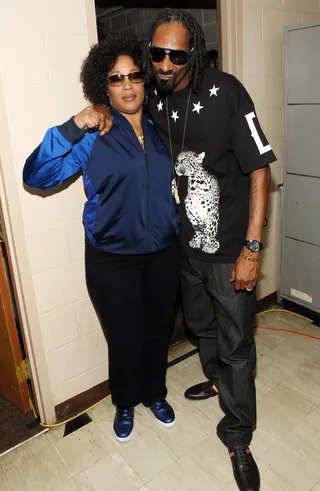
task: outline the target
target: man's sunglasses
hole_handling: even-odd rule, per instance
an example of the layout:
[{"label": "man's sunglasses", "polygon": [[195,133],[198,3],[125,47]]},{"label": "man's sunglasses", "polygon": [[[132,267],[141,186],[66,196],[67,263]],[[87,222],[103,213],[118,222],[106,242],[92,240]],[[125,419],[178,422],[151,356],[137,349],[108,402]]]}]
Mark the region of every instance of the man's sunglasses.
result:
[{"label": "man's sunglasses", "polygon": [[112,75],[107,78],[107,84],[111,86],[119,86],[123,84],[126,76],[127,78],[128,76],[129,81],[135,84],[141,83],[144,81],[144,77],[142,73],[143,72],[137,71],[136,72],[132,72],[128,74],[124,75],[125,74],[116,74]]},{"label": "man's sunglasses", "polygon": [[164,60],[166,56],[169,56],[170,61],[175,65],[184,65],[187,63],[191,56],[194,48],[193,47],[190,53],[186,52],[188,51],[180,50],[169,49],[149,45],[149,53],[151,60],[155,63],[159,63]]}]

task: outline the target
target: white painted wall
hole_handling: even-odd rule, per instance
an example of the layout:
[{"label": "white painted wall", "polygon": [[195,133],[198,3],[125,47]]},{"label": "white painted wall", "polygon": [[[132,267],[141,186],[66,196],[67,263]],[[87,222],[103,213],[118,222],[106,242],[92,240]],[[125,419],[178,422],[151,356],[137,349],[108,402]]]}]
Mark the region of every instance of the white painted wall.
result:
[{"label": "white painted wall", "polygon": [[[6,194],[7,228],[12,227],[12,254],[16,256],[17,266],[29,280],[22,285],[22,294],[26,310],[26,322],[33,311],[33,324],[28,326],[30,348],[36,345],[39,351],[44,349],[46,366],[39,364],[38,369],[47,369],[53,404],[57,404],[107,379],[107,349],[98,320],[89,301],[85,283],[84,266],[84,237],[81,219],[85,198],[81,178],[60,193],[29,193],[22,186],[22,170],[25,159],[41,140],[47,128],[61,123],[86,106],[78,79],[80,66],[96,36],[94,0],[28,0],[19,0],[15,2],[0,2],[0,75],[2,83],[1,111],[6,114],[4,125],[7,131],[7,137],[0,147],[2,186]],[[23,227],[24,255],[15,240]],[[19,231],[12,215],[20,217]]]},{"label": "white painted wall", "polygon": [[272,182],[268,215],[269,223],[264,235],[265,250],[262,255],[261,274],[257,292],[258,298],[262,298],[277,290],[279,282],[280,240],[280,197],[276,187],[282,182],[282,174],[284,154],[283,129],[284,95],[284,30],[285,26],[316,21],[320,21],[320,0],[222,0],[222,46],[224,58],[224,70],[229,71],[235,75],[243,82],[254,101],[261,124],[279,160],[271,165],[272,173]]}]

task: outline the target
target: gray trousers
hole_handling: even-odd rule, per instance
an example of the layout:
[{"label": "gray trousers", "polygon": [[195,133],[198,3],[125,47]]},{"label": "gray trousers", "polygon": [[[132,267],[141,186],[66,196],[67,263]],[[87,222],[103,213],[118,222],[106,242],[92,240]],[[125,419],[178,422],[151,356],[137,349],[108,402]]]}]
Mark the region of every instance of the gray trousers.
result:
[{"label": "gray trousers", "polygon": [[249,293],[245,291],[236,292],[229,280],[233,264],[208,263],[184,257],[181,259],[182,299],[184,314],[187,326],[193,334],[197,336],[199,343],[200,357],[204,373],[211,382],[218,385],[220,402],[225,416],[217,426],[217,434],[228,448],[239,448],[249,446],[252,438],[252,432],[256,422],[256,397],[253,373],[256,365],[256,351],[254,337],[254,322],[256,303],[256,297],[255,290]]}]

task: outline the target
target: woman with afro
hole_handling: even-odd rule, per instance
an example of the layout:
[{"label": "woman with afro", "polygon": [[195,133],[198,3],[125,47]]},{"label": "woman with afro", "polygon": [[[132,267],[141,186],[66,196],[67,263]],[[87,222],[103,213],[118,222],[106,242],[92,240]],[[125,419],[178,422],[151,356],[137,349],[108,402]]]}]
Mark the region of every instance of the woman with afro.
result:
[{"label": "woman with afro", "polygon": [[[139,44],[135,40],[109,38],[102,43],[93,46],[82,66],[80,77],[84,94],[91,104],[66,122],[47,131],[42,142],[26,160],[23,175],[24,182],[31,187],[46,189],[58,186],[78,173],[82,173],[87,199],[84,207],[83,218],[85,233],[85,266],[88,291],[99,318],[108,343],[110,388],[113,402],[116,407],[114,423],[115,436],[120,441],[128,441],[133,430],[135,405],[141,403],[149,407],[159,423],[170,428],[175,422],[174,410],[166,400],[167,390],[165,385],[169,336],[174,321],[179,284],[176,211],[171,192],[172,170],[171,160],[151,121],[142,111],[146,101],[145,78],[142,69],[142,55]],[[104,120],[94,105],[104,104],[111,107],[113,125],[109,134],[103,134]]]}]

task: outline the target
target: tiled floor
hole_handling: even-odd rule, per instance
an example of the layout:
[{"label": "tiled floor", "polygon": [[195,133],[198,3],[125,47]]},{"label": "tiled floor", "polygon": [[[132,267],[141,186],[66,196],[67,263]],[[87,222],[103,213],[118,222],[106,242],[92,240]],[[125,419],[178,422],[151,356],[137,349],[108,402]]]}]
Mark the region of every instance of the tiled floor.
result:
[{"label": "tiled floor", "polygon": [[[113,436],[112,427],[114,410],[109,400],[89,411],[94,422],[63,439],[63,427],[56,428],[0,459],[0,491],[216,491],[220,490],[237,491],[232,475],[228,453],[215,434],[215,427],[222,415],[217,398],[197,403],[188,402],[183,396],[183,392],[189,385],[202,381],[203,377],[197,354],[168,370],[169,399],[176,411],[177,423],[172,429],[165,429],[156,425],[150,411],[143,407],[138,407],[136,412],[134,436],[130,442],[123,444],[118,443]],[[289,333],[257,329],[256,334],[258,357],[257,382],[258,414],[258,424],[251,447],[259,465],[262,479],[261,491],[320,491],[320,341]],[[257,324],[294,330],[320,337],[320,329],[303,320],[290,314],[270,313],[257,318]],[[193,347],[185,342],[171,349],[170,358],[175,358]]]}]

